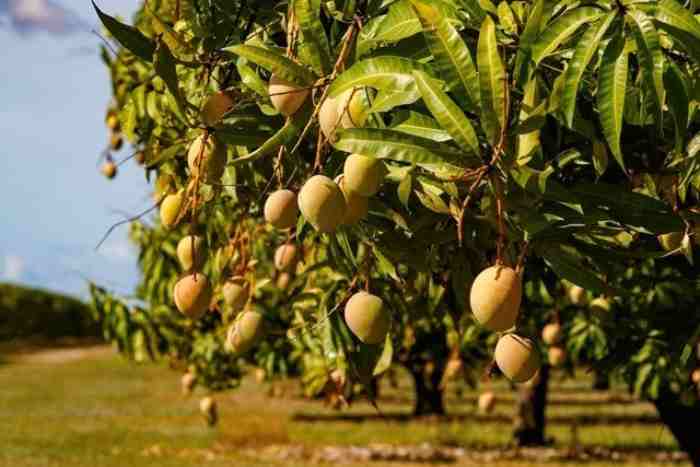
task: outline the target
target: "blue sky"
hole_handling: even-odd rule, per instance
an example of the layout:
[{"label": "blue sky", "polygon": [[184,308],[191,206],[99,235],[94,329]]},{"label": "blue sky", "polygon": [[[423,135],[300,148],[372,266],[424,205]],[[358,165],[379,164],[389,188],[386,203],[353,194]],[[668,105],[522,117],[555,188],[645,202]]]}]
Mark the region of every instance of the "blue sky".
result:
[{"label": "blue sky", "polygon": [[[131,293],[137,280],[136,253],[128,242],[126,225],[117,230],[98,252],[93,249],[108,227],[122,218],[120,212],[136,213],[149,206],[150,198],[142,169],[131,160],[121,166],[120,174],[111,182],[100,175],[96,167],[97,159],[107,142],[108,133],[104,123],[104,112],[110,97],[110,87],[107,73],[98,56],[99,38],[90,32],[91,27],[99,31],[98,21],[88,0],[0,0],[0,41],[3,59],[0,63],[0,210],[0,280],[34,285],[75,295],[85,295],[87,277],[122,293]],[[97,3],[107,12],[128,17],[136,7],[138,0],[102,0]],[[131,153],[127,148],[114,155],[119,159]]]}]

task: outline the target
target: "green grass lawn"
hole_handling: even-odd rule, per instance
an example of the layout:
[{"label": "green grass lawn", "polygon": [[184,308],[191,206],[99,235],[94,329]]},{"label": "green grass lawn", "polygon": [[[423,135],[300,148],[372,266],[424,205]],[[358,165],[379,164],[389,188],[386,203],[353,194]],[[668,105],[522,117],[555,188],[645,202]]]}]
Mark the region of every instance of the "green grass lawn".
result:
[{"label": "green grass lawn", "polygon": [[[428,443],[481,449],[502,447],[510,440],[511,426],[507,419],[513,411],[512,394],[504,385],[494,385],[501,398],[493,416],[475,418],[474,393],[466,392],[461,399],[450,392],[447,409],[456,417],[441,422],[422,420],[403,422],[361,416],[377,414],[368,404],[361,402],[340,413],[350,419],[337,419],[339,413],[323,407],[320,403],[301,399],[292,385],[283,399],[266,397],[266,386],[247,380],[240,390],[218,395],[220,422],[216,428],[207,428],[198,412],[198,400],[205,392],[199,389],[193,397],[183,398],[179,391],[179,375],[161,365],[137,365],[105,352],[97,352],[84,358],[72,359],[50,358],[36,359],[7,357],[0,367],[0,466],[134,466],[145,465],[186,466],[205,463],[241,467],[309,465],[308,461],[281,460],[269,454],[271,446],[291,446],[363,445],[382,443],[402,445]],[[577,428],[578,440],[585,446],[595,445],[619,449],[674,450],[675,442],[661,424],[636,419],[655,415],[652,407],[644,403],[607,404],[603,396],[587,391],[588,383],[578,381],[558,383],[551,397],[560,403],[549,406],[548,415],[557,421],[547,428],[559,447],[571,444],[571,417],[586,416],[590,422]],[[388,400],[379,402],[384,413],[408,413],[410,409],[410,391],[404,379],[398,389],[381,387]],[[613,425],[595,423],[595,416],[616,416],[619,420]],[[297,414],[317,416],[321,421],[314,422],[294,420]],[[519,462],[495,462],[488,465],[539,465]],[[376,462],[375,467],[415,465]],[[546,465],[580,465],[572,462],[558,464],[553,462]],[[468,465],[471,461],[462,458],[457,464]],[[610,465],[606,463],[585,463],[589,466]],[[628,415],[632,421],[623,423]],[[662,465],[638,463],[633,465]]]}]

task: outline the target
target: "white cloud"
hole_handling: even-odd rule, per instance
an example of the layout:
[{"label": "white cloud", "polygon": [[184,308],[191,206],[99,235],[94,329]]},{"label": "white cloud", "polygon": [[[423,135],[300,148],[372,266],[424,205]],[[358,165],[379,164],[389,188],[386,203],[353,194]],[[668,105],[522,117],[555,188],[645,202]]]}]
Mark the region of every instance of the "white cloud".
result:
[{"label": "white cloud", "polygon": [[0,275],[0,278],[11,281],[19,281],[22,277],[25,271],[25,262],[21,257],[12,255],[8,255],[4,257],[2,275]]},{"label": "white cloud", "polygon": [[74,13],[61,5],[50,0],[5,0],[0,0],[0,13],[6,9],[13,27],[17,32],[26,33],[37,31],[45,31],[52,34],[66,34],[79,31],[87,32],[89,29],[83,21]]}]

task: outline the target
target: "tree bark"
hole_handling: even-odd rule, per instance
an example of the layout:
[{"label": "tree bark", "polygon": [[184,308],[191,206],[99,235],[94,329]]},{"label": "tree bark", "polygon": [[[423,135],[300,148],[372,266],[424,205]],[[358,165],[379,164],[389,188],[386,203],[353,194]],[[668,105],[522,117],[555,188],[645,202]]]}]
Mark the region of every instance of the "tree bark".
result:
[{"label": "tree bark", "polygon": [[517,401],[517,409],[514,424],[514,435],[515,441],[518,446],[540,446],[548,443],[545,436],[546,418],[546,409],[549,375],[549,365],[544,365],[540,368],[539,375],[539,379],[535,385],[524,384],[520,389]]},{"label": "tree bark", "polygon": [[427,364],[421,364],[415,363],[408,369],[412,376],[414,381],[415,401],[413,414],[416,416],[437,415],[444,415],[445,411],[443,399],[443,392],[440,387],[440,383],[442,376],[443,368],[443,364],[437,364],[428,375],[426,371]]},{"label": "tree bark", "polygon": [[692,464],[696,467],[700,467],[700,443],[698,443],[697,432],[694,426],[700,418],[700,402],[695,401],[695,404],[690,406],[682,404],[678,396],[667,388],[659,392],[659,397],[653,402],[663,423],[669,428],[677,441],[681,449],[687,453]]},{"label": "tree bark", "polygon": [[594,370],[594,380],[592,388],[597,391],[606,391],[610,389],[610,378],[608,373],[603,371],[598,370]]}]

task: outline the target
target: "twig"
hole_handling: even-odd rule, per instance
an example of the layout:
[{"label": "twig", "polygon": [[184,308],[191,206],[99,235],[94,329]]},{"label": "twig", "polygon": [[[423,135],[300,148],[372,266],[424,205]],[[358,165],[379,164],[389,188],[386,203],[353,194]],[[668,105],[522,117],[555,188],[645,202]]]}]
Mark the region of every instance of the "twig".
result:
[{"label": "twig", "polygon": [[[342,47],[332,73],[329,79],[332,82],[337,75],[342,65],[346,59],[350,48],[349,45],[352,41],[357,27],[357,23],[353,23],[346,34]],[[303,140],[317,117],[320,111],[321,106],[327,97],[329,87],[326,87],[318,103],[314,109],[314,112],[304,128],[298,140],[290,152],[290,155],[295,153],[301,145]]]},{"label": "twig", "polygon": [[122,221],[116,223],[109,227],[109,228],[95,247],[96,252],[100,247],[107,239],[116,228],[124,224],[132,222],[137,220],[154,210],[158,207],[164,198],[165,197],[161,197],[154,205],[150,207],[146,210],[136,215]]},{"label": "twig", "polygon": [[464,231],[463,233],[464,219],[467,207],[471,199],[472,194],[478,185],[489,170],[488,166],[485,165],[477,169],[475,173],[479,173],[476,179],[472,184],[462,204],[460,214],[457,221],[458,240],[461,248],[463,243],[463,239]]},{"label": "twig", "polygon": [[322,155],[325,144],[325,140],[324,136],[322,132],[318,132],[317,142],[316,147],[316,152],[313,169],[313,172],[321,172],[323,167],[322,159]]},{"label": "twig", "polygon": [[516,273],[520,274],[522,272],[524,265],[524,261],[526,257],[529,246],[529,242],[525,241],[523,244],[522,249],[517,261],[516,266]]},{"label": "twig", "polygon": [[503,264],[503,252],[505,241],[505,229],[503,213],[503,191],[502,182],[495,174],[492,178],[496,196],[496,208],[498,227],[499,230],[497,243],[497,264]]},{"label": "twig", "polygon": [[99,33],[93,29],[92,28],[91,32],[101,39],[108,48],[115,56],[115,59],[118,55],[118,54],[108,40]]}]

